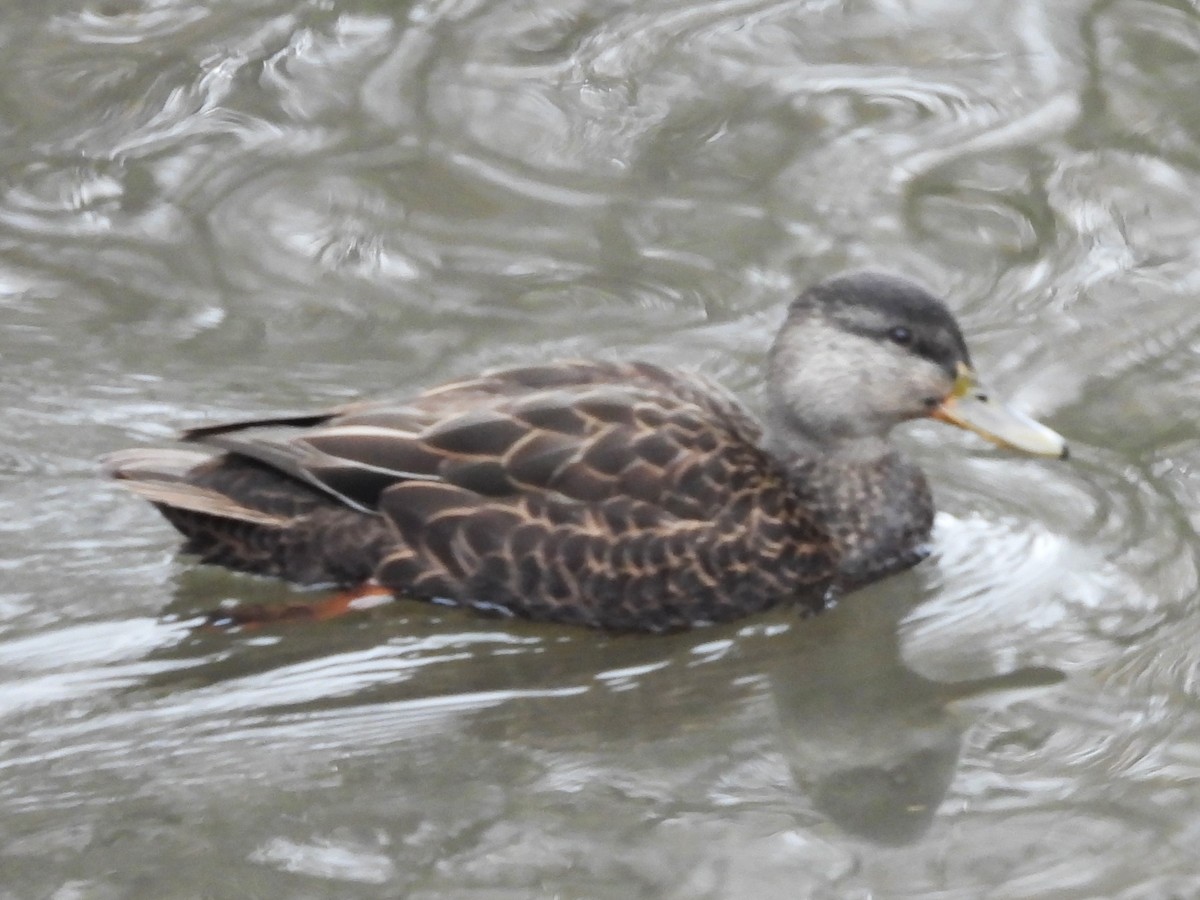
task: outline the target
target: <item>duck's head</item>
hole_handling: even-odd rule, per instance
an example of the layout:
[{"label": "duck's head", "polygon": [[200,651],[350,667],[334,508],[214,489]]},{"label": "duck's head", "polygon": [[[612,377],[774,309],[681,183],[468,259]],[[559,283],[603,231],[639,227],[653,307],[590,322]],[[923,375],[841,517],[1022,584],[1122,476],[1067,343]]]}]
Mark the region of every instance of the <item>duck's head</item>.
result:
[{"label": "duck's head", "polygon": [[863,272],[837,276],[813,286],[793,302],[770,354],[768,380],[770,429],[778,449],[798,453],[878,452],[892,427],[910,419],[933,418],[973,431],[999,445],[1031,454],[1065,458],[1068,449],[1062,437],[1030,418],[1003,405],[978,381],[960,328],[944,304],[919,285],[893,275]]}]

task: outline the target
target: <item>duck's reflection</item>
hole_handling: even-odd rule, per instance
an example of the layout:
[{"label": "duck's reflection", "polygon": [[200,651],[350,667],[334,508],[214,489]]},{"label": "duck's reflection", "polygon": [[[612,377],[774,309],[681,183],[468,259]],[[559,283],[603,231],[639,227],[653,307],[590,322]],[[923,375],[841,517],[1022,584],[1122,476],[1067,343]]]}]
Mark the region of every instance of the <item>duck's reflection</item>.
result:
[{"label": "duck's reflection", "polygon": [[917,599],[917,578],[904,578],[883,584],[850,599],[835,617],[815,622],[802,636],[802,657],[791,662],[776,658],[769,670],[771,693],[778,719],[780,740],[797,784],[807,789],[815,806],[842,829],[875,842],[900,845],[917,839],[927,830],[955,775],[966,719],[948,707],[953,701],[989,692],[1047,685],[1063,680],[1060,671],[1034,667],[950,684],[927,679],[906,666],[901,655],[898,624]]},{"label": "duck's reflection", "polygon": [[[931,681],[908,668],[901,655],[898,624],[923,595],[920,575],[908,574],[855,594],[829,613],[802,621],[786,610],[737,625],[665,636],[605,636],[584,630],[479,618],[476,614],[409,603],[344,621],[287,626],[250,634],[196,634],[161,654],[194,664],[172,666],[152,677],[154,694],[223,683],[236,695],[224,708],[290,721],[336,717],[350,747],[365,749],[353,730],[354,716],[370,717],[372,740],[379,740],[381,718],[395,718],[394,739],[406,739],[415,712],[442,702],[449,715],[430,727],[446,730],[444,741],[520,748],[565,769],[587,766],[604,779],[641,767],[672,783],[662,760],[682,755],[695,783],[674,789],[716,794],[727,774],[750,758],[784,760],[790,777],[769,785],[771,801],[807,821],[825,820],[862,839],[891,845],[915,841],[928,829],[956,773],[966,719],[949,706],[956,700],[990,691],[1050,684],[1062,678],[1054,670],[1028,669],[955,683]],[[173,605],[180,616],[212,604],[185,587]]]}]

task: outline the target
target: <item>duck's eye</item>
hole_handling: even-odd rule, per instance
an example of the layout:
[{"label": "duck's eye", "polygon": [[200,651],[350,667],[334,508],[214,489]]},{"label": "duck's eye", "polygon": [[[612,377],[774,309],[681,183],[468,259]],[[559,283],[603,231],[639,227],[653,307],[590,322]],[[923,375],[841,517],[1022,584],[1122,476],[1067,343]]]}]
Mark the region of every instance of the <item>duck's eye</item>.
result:
[{"label": "duck's eye", "polygon": [[887,336],[889,340],[898,345],[904,347],[910,346],[913,342],[914,336],[911,330],[904,326],[895,326],[888,331]]}]

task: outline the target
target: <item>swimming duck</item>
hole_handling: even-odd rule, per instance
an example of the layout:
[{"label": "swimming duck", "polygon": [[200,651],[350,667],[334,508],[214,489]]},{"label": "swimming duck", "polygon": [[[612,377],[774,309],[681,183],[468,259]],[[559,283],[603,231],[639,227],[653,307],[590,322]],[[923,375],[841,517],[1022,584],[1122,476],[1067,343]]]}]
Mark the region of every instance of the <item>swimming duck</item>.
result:
[{"label": "swimming duck", "polygon": [[310,585],[377,585],[397,595],[471,605],[530,618],[622,630],[666,631],[733,619],[784,603],[815,612],[840,593],[911,567],[927,556],[934,506],[922,471],[888,443],[892,428],[911,419],[932,418],[974,431],[1000,445],[1037,455],[1066,457],[1061,436],[999,403],[979,386],[960,328],[944,304],[919,285],[888,274],[843,274],[813,286],[792,303],[766,360],[766,418],[760,423],[731,395],[698,374],[642,363],[567,361],[495,371],[426,390],[407,400],[362,402],[314,413],[202,426],[184,432],[181,439],[204,449],[132,449],[107,457],[106,472],[155,505],[185,537],[184,549],[204,562]]}]

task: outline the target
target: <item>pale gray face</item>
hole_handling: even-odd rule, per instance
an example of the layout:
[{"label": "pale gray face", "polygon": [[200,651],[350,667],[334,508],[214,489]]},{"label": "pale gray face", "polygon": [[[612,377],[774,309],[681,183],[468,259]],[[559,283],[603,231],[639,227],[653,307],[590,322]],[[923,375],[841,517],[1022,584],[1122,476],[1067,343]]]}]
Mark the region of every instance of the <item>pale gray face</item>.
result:
[{"label": "pale gray face", "polygon": [[905,420],[927,416],[934,412],[953,390],[960,365],[970,367],[969,354],[956,322],[942,303],[919,286],[898,277],[869,272],[839,276],[814,286],[793,303],[771,353],[769,380],[772,425],[777,433],[791,434],[818,446],[870,437],[883,438],[891,428]]}]

